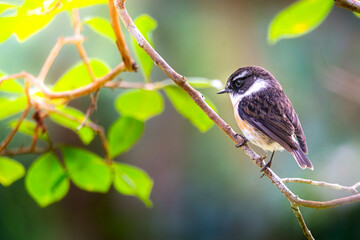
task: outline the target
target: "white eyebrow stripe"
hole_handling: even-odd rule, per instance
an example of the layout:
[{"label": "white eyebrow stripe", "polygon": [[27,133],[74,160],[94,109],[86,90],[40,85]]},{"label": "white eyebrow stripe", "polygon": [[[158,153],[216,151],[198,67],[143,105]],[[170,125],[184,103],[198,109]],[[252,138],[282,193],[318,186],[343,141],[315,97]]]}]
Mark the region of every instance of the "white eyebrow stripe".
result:
[{"label": "white eyebrow stripe", "polygon": [[246,76],[248,72],[246,69],[245,71],[243,71],[240,75],[236,76],[233,80],[238,80],[236,79],[242,78]]},{"label": "white eyebrow stripe", "polygon": [[260,91],[268,87],[268,83],[264,80],[262,79],[258,79],[260,80],[256,80],[253,84],[245,93],[241,94],[229,94],[231,101],[233,105],[234,106],[243,99],[243,98],[252,94]]}]

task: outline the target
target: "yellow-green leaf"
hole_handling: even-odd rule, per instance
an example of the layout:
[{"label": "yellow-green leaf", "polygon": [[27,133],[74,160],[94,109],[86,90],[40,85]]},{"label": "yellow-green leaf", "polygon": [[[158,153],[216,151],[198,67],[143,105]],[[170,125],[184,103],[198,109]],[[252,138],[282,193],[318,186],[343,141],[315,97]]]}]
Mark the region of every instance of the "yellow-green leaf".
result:
[{"label": "yellow-green leaf", "polygon": [[113,42],[117,41],[112,28],[112,27],[109,21],[100,17],[93,17],[95,18],[91,18],[84,21],[85,24],[88,24],[91,29],[97,33],[105,37]]},{"label": "yellow-green leaf", "polygon": [[[213,124],[213,122],[187,94],[183,90],[176,86],[169,86],[164,88],[165,92],[173,105],[178,112],[186,118],[202,132],[205,132],[210,129]],[[215,110],[215,106],[208,100],[205,101]]]},{"label": "yellow-green leaf", "polygon": [[45,207],[49,205],[62,199],[67,193],[69,189],[69,181],[68,177],[66,173],[55,154],[51,152],[42,155],[33,162],[29,169],[25,179],[25,184],[26,188],[30,195],[41,207]]},{"label": "yellow-green leaf", "polygon": [[108,133],[108,137],[110,156],[114,157],[126,151],[131,148],[140,137],[144,129],[144,122],[131,117],[121,117],[111,125]]},{"label": "yellow-green leaf", "polygon": [[[8,79],[10,80],[3,81],[0,85],[0,92],[17,93],[23,93],[24,91],[22,86],[17,81],[13,79]],[[0,77],[5,76],[3,75],[7,75],[6,74],[0,71]]]},{"label": "yellow-green leaf", "polygon": [[[19,132],[29,136],[33,136],[36,126],[35,122],[25,119],[24,119],[20,125],[18,131]],[[47,142],[51,141],[50,140],[47,132],[44,132],[44,134],[40,128],[37,133],[37,138]],[[18,122],[18,120],[13,120],[15,121],[11,121],[9,125],[12,128],[16,126]]]},{"label": "yellow-green leaf", "polygon": [[99,4],[108,4],[108,0],[66,0],[63,7],[64,10],[70,10],[76,8],[80,8],[87,7]]},{"label": "yellow-green leaf", "polygon": [[25,173],[25,169],[22,164],[12,159],[5,157],[1,157],[0,155],[0,184],[1,184],[6,187],[11,185],[14,182],[18,180],[23,177]]},{"label": "yellow-green leaf", "polygon": [[83,113],[76,109],[69,107],[60,106],[58,107],[57,108],[57,112],[54,112],[50,113],[50,119],[56,123],[77,133],[82,142],[87,145],[88,144],[94,139],[95,135],[94,131],[89,127],[85,126],[78,130],[77,129],[83,121],[85,117]]},{"label": "yellow-green leaf", "polygon": [[164,107],[162,96],[158,92],[152,91],[139,89],[137,90],[128,90],[123,93],[117,98],[115,102],[115,106],[118,112],[124,116],[128,116],[144,121],[159,114],[163,111]]},{"label": "yellow-green leaf", "polygon": [[274,44],[281,39],[298,37],[308,33],[313,30],[321,24],[326,18],[330,12],[334,2],[333,0],[301,0],[294,3],[276,15],[269,25],[268,34],[268,41],[270,44]]},{"label": "yellow-green leaf", "polygon": [[0,104],[1,108],[0,115],[0,120],[4,119],[18,113],[24,111],[27,105],[27,101],[26,97],[19,97],[17,98],[0,98]]},{"label": "yellow-green leaf", "polygon": [[143,201],[146,206],[151,207],[152,203],[149,197],[152,189],[153,183],[152,179],[148,175],[145,171],[130,165],[117,163],[113,164],[115,175],[114,182],[114,186],[117,191],[124,195],[136,196]]},{"label": "yellow-green leaf", "polygon": [[108,191],[112,181],[110,168],[105,163],[100,157],[95,154],[84,149],[77,148],[73,147],[63,147],[62,150],[66,167],[68,171],[70,177],[76,186],[84,190],[92,192],[100,192],[104,193]]},{"label": "yellow-green leaf", "polygon": [[[53,90],[58,92],[61,91],[72,90],[86,85],[92,82],[91,76],[87,70],[86,66],[82,61],[74,66],[63,75],[56,83],[53,89]],[[103,62],[99,60],[92,59],[90,62],[91,69],[93,70],[95,77],[99,78],[107,74],[110,70],[108,66]]]},{"label": "yellow-green leaf", "polygon": [[6,10],[14,8],[18,7],[16,5],[12,5],[8,4],[0,3],[0,14]]},{"label": "yellow-green leaf", "polygon": [[[135,24],[139,30],[148,42],[153,46],[152,32],[156,29],[157,25],[157,22],[147,14],[144,14],[139,16],[139,17],[134,20]],[[151,71],[153,67],[153,62],[151,59],[145,52],[138,44],[133,38],[133,45],[135,49],[137,58],[140,63],[140,67],[143,73],[145,79],[148,80],[150,77]]]}]

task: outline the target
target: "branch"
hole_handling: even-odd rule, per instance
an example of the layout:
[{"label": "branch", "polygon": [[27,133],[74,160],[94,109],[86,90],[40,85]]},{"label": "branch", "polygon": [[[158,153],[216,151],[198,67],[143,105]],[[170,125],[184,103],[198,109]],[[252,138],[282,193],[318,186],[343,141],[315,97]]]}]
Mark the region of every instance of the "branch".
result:
[{"label": "branch", "polygon": [[308,228],[300,211],[299,207],[294,204],[291,202],[290,201],[291,207],[296,217],[303,232],[305,236],[308,240],[314,240],[314,238],[311,233],[311,232]]},{"label": "branch", "polygon": [[360,15],[360,1],[356,0],[334,0],[336,6],[339,7],[347,9],[353,12],[359,13]]},{"label": "branch", "polygon": [[291,183],[289,182],[298,183],[302,183],[317,186],[327,187],[332,189],[339,190],[345,190],[350,192],[354,194],[357,194],[358,192],[356,188],[360,186],[360,182],[349,187],[348,186],[344,186],[337,184],[328,183],[323,181],[317,181],[308,179],[296,178],[283,178],[282,181],[284,183]]}]

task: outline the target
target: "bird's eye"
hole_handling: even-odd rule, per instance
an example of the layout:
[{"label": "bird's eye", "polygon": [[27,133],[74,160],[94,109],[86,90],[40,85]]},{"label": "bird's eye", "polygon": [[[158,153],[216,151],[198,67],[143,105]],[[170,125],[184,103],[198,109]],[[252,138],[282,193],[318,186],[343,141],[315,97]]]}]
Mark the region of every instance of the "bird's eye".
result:
[{"label": "bird's eye", "polygon": [[237,88],[240,88],[243,84],[243,80],[241,79],[239,79],[235,81],[234,84]]}]

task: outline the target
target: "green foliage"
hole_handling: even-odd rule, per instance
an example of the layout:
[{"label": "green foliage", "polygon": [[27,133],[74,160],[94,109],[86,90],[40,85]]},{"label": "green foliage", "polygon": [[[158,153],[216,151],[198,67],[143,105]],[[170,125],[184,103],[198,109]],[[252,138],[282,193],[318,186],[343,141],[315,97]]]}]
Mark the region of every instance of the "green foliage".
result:
[{"label": "green foliage", "polygon": [[85,117],[83,113],[76,109],[69,107],[60,106],[58,107],[57,108],[57,112],[53,112],[49,115],[51,120],[60,125],[66,128],[70,129],[76,133],[77,133],[82,142],[87,145],[88,144],[92,141],[95,136],[95,134],[93,130],[89,127],[85,126],[78,130],[77,129],[83,121]]},{"label": "green foliage", "polygon": [[16,14],[12,16],[0,17],[0,24],[1,28],[0,35],[0,43],[4,41],[9,38],[11,34],[15,34],[19,41],[24,41],[30,37],[46,27],[53,19],[58,13],[76,8],[88,7],[97,4],[106,4],[109,2],[106,0],[71,0],[61,1],[61,4],[58,5],[59,1],[50,1],[26,0],[22,6],[18,7],[10,6],[3,4],[0,5],[0,12],[10,8],[17,8]]},{"label": "green foliage", "polygon": [[[74,66],[63,75],[56,83],[53,89],[53,91],[61,91],[72,90],[86,85],[92,82],[91,76],[90,75],[85,65],[82,61]],[[110,70],[106,63],[100,60],[96,60],[92,59],[90,62],[91,69],[92,69],[95,76],[96,78],[101,77],[107,74]]]},{"label": "green foliage", "polygon": [[69,180],[67,175],[54,153],[50,152],[40,156],[40,157],[33,162],[29,169],[25,179],[25,185],[27,190],[32,197],[41,207],[45,207],[54,202],[61,200],[67,193],[69,189]]},{"label": "green foliage", "polygon": [[91,29],[97,33],[105,37],[113,42],[117,41],[116,40],[116,38],[110,23],[109,21],[100,17],[93,17],[95,18],[90,18],[84,21],[85,24],[88,24]]},{"label": "green foliage", "polygon": [[105,163],[103,159],[97,155],[84,149],[73,147],[63,147],[62,150],[66,168],[71,179],[77,187],[87,191],[94,192],[99,192],[104,193],[108,191],[111,184],[112,180],[111,172],[109,166]]},{"label": "green foliage", "polygon": [[152,189],[153,183],[152,179],[147,175],[147,173],[140,169],[126,164],[114,163],[113,165],[115,173],[114,182],[114,186],[117,191],[124,195],[136,196],[143,201],[146,206],[151,207],[152,203],[149,197]]},{"label": "green foliage", "polygon": [[5,157],[1,157],[0,155],[0,184],[1,184],[6,187],[11,185],[14,182],[19,179],[23,177],[25,173],[25,169],[24,168],[20,163],[12,159]]},{"label": "green foliage", "polygon": [[221,81],[219,80],[211,80],[207,78],[197,77],[189,77],[188,76],[187,81],[192,87],[197,88],[214,88],[219,90],[223,89],[223,85]]},{"label": "green foliage", "polygon": [[[35,131],[36,125],[33,121],[31,121],[24,119],[20,125],[18,131],[19,132],[29,136],[33,136]],[[39,139],[40,139],[44,141],[49,142],[49,137],[47,132],[44,132],[44,134],[40,128],[37,133],[38,140]],[[9,123],[10,127],[12,128],[16,126],[18,122],[18,120],[14,120]]]},{"label": "green foliage", "polygon": [[300,0],[291,5],[277,14],[270,24],[268,31],[268,41],[270,44],[274,44],[281,39],[289,38],[293,38],[301,36],[310,32],[320,25],[326,18],[330,12],[334,2],[333,0]]},{"label": "green foliage", "polygon": [[[10,79],[5,81],[0,84],[0,92],[14,93],[19,94],[23,94],[24,91],[22,86],[16,80]],[[1,77],[6,74],[0,71],[0,77]]]},{"label": "green foliage", "polygon": [[[213,122],[196,104],[183,90],[176,86],[169,86],[164,89],[168,97],[175,108],[178,112],[186,118],[202,132],[205,132],[210,129],[213,124]],[[208,100],[206,102],[215,110],[215,105]]]},{"label": "green foliage", "polygon": [[144,129],[144,122],[131,117],[121,117],[116,121],[112,124],[109,130],[108,137],[110,156],[114,157],[126,151],[132,147],[142,134]]},{"label": "green foliage", "polygon": [[145,121],[154,116],[161,114],[164,108],[163,100],[161,95],[158,92],[139,89],[137,90],[128,90],[123,93],[117,98],[115,102],[115,106],[118,112],[124,116],[129,116],[140,120]]},{"label": "green foliage", "polygon": [[0,98],[0,104],[1,108],[0,115],[0,120],[4,119],[20,112],[24,111],[27,105],[27,101],[26,97],[19,97],[15,98]]},{"label": "green foliage", "polygon": [[12,9],[18,7],[14,5],[0,3],[0,14],[9,9]]},{"label": "green foliage", "polygon": [[[139,30],[148,42],[153,46],[152,32],[156,29],[157,25],[157,22],[147,14],[144,14],[139,16],[139,17],[134,20],[135,24]],[[140,67],[144,76],[145,80],[149,81],[151,72],[154,64],[150,57],[146,54],[144,50],[139,46],[137,42],[133,39],[133,44],[138,60],[140,63]]]}]

